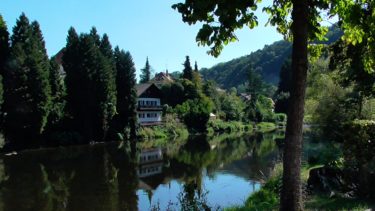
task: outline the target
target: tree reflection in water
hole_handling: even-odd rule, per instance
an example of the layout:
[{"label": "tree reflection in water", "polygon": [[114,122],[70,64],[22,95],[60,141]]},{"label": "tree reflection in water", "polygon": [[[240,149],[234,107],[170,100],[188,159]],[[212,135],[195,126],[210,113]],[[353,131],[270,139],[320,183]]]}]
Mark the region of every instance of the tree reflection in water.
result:
[{"label": "tree reflection in water", "polygon": [[[211,198],[219,192],[210,192],[212,189],[206,181],[215,181],[219,175],[232,175],[249,185],[243,187],[247,194],[259,187],[259,179],[270,174],[274,165],[280,157],[274,139],[278,137],[276,134],[247,136],[243,137],[237,134],[212,137],[198,136],[189,138],[182,146],[165,149],[160,149],[163,155],[159,160],[148,163],[139,162],[140,157],[145,151],[136,151],[136,146],[127,147],[123,145],[119,148],[117,143],[101,144],[63,148],[35,150],[20,153],[15,156],[0,156],[0,210],[41,210],[136,210],[140,209],[179,210],[213,210],[221,208]],[[168,188],[172,191],[170,201],[161,201],[160,188]],[[143,198],[142,192],[148,196]],[[221,189],[216,187],[216,191]]]}]

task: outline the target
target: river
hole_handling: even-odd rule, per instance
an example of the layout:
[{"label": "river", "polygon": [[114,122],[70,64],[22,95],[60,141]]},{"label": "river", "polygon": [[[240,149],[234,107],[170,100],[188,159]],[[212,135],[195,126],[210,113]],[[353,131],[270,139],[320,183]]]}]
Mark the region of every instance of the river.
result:
[{"label": "river", "polygon": [[55,210],[160,210],[203,209],[207,207],[218,209],[234,205],[241,205],[251,193],[259,189],[261,185],[270,175],[281,158],[281,153],[280,145],[282,134],[278,133],[269,133],[253,135],[229,134],[211,137],[198,136],[192,137],[187,140],[171,140],[169,145],[162,147],[138,147],[137,153],[133,153],[116,143],[111,143],[24,151],[15,155],[0,157],[0,210]]}]

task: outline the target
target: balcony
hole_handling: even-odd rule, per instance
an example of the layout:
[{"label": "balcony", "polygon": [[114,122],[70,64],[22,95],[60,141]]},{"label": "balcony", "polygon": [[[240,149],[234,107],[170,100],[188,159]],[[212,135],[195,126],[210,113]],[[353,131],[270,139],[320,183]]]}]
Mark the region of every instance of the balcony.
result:
[{"label": "balcony", "polygon": [[138,105],[137,107],[139,111],[161,111],[163,110],[163,106],[159,105]]}]

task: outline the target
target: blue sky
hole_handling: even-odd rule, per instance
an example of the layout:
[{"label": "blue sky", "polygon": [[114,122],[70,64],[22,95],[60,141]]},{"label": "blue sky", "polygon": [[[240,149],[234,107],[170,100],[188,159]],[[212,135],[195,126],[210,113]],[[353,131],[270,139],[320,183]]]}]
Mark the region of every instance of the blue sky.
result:
[{"label": "blue sky", "polygon": [[194,40],[200,26],[190,26],[182,22],[180,14],[171,9],[171,5],[180,1],[176,0],[59,0],[2,0],[0,7],[0,13],[7,23],[10,32],[20,14],[24,12],[30,20],[36,20],[40,23],[49,56],[56,54],[66,43],[67,31],[71,25],[79,32],[88,32],[94,25],[100,34],[107,33],[113,46],[117,45],[124,50],[130,51],[132,55],[138,72],[144,66],[147,55],[155,72],[164,71],[167,67],[170,72],[182,70],[182,65],[186,55],[190,55],[192,63],[197,60],[199,67],[210,67],[220,62],[224,62],[248,54],[276,41],[282,38],[272,26],[264,27],[268,17],[259,11],[259,26],[252,30],[245,28],[237,32],[239,42],[231,43],[225,47],[221,55],[217,58],[207,55],[208,47],[198,47]]}]

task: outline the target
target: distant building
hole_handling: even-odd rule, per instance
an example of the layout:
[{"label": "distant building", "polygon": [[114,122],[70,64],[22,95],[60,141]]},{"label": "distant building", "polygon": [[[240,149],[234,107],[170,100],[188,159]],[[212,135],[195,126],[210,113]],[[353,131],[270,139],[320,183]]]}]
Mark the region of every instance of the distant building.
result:
[{"label": "distant building", "polygon": [[143,83],[145,84],[140,84],[136,85],[137,95],[138,98],[137,103],[137,109],[138,123],[142,125],[156,125],[161,123],[162,121],[162,111],[161,100],[162,94],[160,89],[153,83]]},{"label": "distant building", "polygon": [[251,94],[243,93],[242,93],[239,95],[242,100],[246,102],[251,100]]},{"label": "distant building", "polygon": [[173,83],[174,81],[173,77],[168,73],[168,70],[165,71],[167,72],[162,72],[155,74],[155,77],[149,81],[152,83],[156,83],[154,84],[159,85],[167,83]]}]

